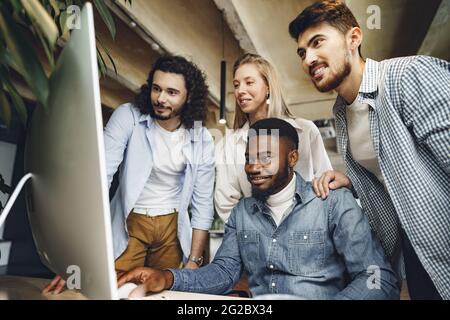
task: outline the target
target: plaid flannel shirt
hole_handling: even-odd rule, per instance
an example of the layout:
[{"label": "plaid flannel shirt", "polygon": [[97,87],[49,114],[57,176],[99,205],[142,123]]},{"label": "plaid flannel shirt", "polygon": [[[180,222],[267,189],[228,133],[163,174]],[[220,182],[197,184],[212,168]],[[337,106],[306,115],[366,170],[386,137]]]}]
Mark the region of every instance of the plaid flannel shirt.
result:
[{"label": "plaid flannel shirt", "polygon": [[348,147],[348,138],[346,120],[346,101],[338,95],[333,111],[335,116],[339,148],[346,164],[347,172],[372,228],[379,238],[388,256],[393,259],[398,255],[400,248],[399,225],[405,230],[422,264],[430,276],[441,296],[445,299],[450,299],[450,64],[446,61],[424,56],[397,58],[378,62],[367,59],[362,82],[357,98],[361,102],[369,105],[369,120],[371,137],[385,183],[386,190],[375,176],[354,160]]}]

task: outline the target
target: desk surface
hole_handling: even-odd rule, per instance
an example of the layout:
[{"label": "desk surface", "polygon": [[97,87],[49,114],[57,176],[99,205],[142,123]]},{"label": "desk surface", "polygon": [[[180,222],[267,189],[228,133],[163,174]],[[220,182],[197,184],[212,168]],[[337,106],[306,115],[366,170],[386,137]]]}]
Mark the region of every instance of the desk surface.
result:
[{"label": "desk surface", "polygon": [[[77,291],[71,290],[67,290],[57,295],[48,294],[44,296],[41,292],[44,287],[49,283],[49,279],[34,278],[10,276],[0,276],[0,300],[86,300],[87,298]],[[169,291],[164,291],[160,293],[147,296],[142,300],[229,300],[244,299],[241,298],[226,296],[211,295],[192,293]]]},{"label": "desk surface", "polygon": [[50,295],[52,294],[43,295],[40,291],[52,280],[46,279],[10,276],[0,276],[0,300],[86,300],[86,298],[80,293],[73,290],[67,290],[57,295]]}]

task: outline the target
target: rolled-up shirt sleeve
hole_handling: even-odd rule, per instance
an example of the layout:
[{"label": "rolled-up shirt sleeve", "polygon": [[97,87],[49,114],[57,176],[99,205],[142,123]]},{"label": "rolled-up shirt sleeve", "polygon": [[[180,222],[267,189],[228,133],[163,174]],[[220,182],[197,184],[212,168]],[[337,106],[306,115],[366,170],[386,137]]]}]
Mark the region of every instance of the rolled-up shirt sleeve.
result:
[{"label": "rolled-up shirt sleeve", "polygon": [[174,281],[171,290],[212,294],[227,294],[239,280],[242,269],[241,260],[238,244],[234,214],[232,213],[225,227],[224,237],[222,243],[217,252],[213,261],[209,264],[198,269],[170,269],[174,277]]},{"label": "rolled-up shirt sleeve", "polygon": [[209,230],[212,224],[214,218],[213,195],[215,167],[214,150],[214,143],[212,138],[208,131],[203,127],[202,143],[201,152],[202,152],[201,159],[197,165],[197,169],[196,178],[194,184],[190,211],[192,215],[191,222],[192,228],[203,230]]}]

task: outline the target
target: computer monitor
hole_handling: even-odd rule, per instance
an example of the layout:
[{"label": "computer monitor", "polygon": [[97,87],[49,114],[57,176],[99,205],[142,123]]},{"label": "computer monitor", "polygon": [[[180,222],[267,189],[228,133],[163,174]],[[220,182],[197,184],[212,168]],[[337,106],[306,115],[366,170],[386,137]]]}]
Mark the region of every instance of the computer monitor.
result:
[{"label": "computer monitor", "polygon": [[93,12],[91,4],[87,2],[81,11],[79,29],[73,30],[70,39],[65,45],[50,82],[50,93],[48,110],[38,107],[34,112],[28,134],[25,157],[25,171],[33,174],[32,182],[27,185],[27,207],[33,235],[41,260],[49,269],[67,279],[79,272],[82,293],[90,299],[117,299],[117,286],[114,263],[110,214],[105,162],[100,94]]}]

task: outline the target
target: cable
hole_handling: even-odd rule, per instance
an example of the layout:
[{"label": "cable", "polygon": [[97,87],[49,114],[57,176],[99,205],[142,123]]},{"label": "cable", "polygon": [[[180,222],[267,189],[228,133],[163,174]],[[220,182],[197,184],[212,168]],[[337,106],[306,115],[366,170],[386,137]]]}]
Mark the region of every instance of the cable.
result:
[{"label": "cable", "polygon": [[20,192],[25,184],[33,175],[32,173],[28,173],[20,180],[14,191],[8,200],[4,209],[1,214],[0,219],[0,228],[1,228],[5,221],[15,201],[20,193]]}]

